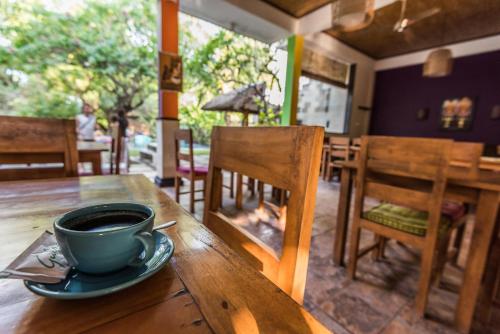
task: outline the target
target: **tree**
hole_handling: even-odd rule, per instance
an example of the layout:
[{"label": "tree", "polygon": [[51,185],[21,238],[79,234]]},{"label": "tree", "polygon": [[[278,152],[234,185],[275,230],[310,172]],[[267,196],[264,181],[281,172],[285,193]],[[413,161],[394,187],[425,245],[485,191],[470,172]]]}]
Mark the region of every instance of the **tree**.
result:
[{"label": "tree", "polygon": [[[111,2],[89,1],[80,9],[70,14],[54,12],[34,3],[13,3],[9,9],[13,13],[23,13],[18,20],[13,15],[0,32],[10,43],[8,50],[2,52],[2,58],[8,58],[7,64],[11,68],[29,75],[26,89],[30,91],[30,85],[37,86],[38,91],[46,91],[47,106],[55,105],[61,107],[66,103],[74,105],[70,108],[74,113],[78,99],[88,102],[99,109],[105,121],[112,115],[121,111],[127,113],[142,106],[150,95],[156,92],[156,8],[153,2],[141,1],[118,0]],[[42,116],[48,112],[41,110],[33,110],[34,114]],[[33,103],[43,99],[40,94],[35,94]],[[54,116],[67,116],[67,112],[57,112]]]},{"label": "tree", "polygon": [[[255,40],[222,29],[204,44],[192,48],[195,38],[185,27],[190,27],[196,22],[188,22],[181,32],[180,52],[184,57],[184,90],[192,99],[196,103],[188,104],[181,104],[181,124],[193,129],[199,141],[208,143],[211,127],[225,123],[220,113],[203,111],[200,107],[217,95],[253,83],[265,82],[269,88],[276,84],[281,89],[276,70],[271,67],[275,60],[273,50],[270,46]],[[263,108],[258,120],[263,124],[277,124],[278,113],[268,107],[267,96],[261,96],[258,102]],[[200,119],[204,122],[202,127],[199,123]]]},{"label": "tree", "polygon": [[[0,91],[0,113],[52,117],[71,117],[77,113],[82,102],[88,102],[97,108],[98,122],[105,128],[111,115],[122,111],[126,113],[137,111],[141,120],[148,123],[153,131],[157,110],[157,9],[154,1],[144,0],[89,0],[69,12],[61,12],[40,4],[39,0],[16,1],[0,0]],[[224,124],[224,114],[202,111],[201,106],[216,95],[243,85],[265,81],[270,87],[278,82],[271,65],[274,61],[272,48],[266,44],[220,29],[212,36],[201,38],[197,32],[203,31],[203,21],[182,15],[184,23],[180,25],[180,53],[183,57],[184,69],[184,92],[180,96],[180,120],[182,125],[192,128],[198,141],[208,144],[212,126]],[[262,121],[267,122],[267,114],[263,114]]]}]

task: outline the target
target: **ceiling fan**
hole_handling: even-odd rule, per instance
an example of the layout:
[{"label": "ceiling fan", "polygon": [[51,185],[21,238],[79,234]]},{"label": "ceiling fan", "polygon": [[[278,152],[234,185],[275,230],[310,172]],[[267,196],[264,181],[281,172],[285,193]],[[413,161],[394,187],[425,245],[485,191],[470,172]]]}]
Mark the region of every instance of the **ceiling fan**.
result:
[{"label": "ceiling fan", "polygon": [[401,33],[405,31],[409,26],[415,23],[440,13],[441,9],[438,7],[433,7],[418,14],[412,18],[405,17],[407,4],[407,0],[400,0],[402,4],[401,7],[401,11],[400,16],[393,28],[394,31]]}]

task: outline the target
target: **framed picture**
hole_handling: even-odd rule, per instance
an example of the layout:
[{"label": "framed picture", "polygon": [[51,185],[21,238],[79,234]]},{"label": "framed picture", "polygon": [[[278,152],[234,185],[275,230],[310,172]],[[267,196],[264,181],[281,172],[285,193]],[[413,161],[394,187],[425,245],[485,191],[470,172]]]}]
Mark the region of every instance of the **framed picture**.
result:
[{"label": "framed picture", "polygon": [[182,59],[179,55],[171,53],[163,52],[159,52],[159,86],[161,90],[168,90],[172,91],[181,92],[182,90]]},{"label": "framed picture", "polygon": [[473,111],[474,103],[472,98],[466,97],[461,97],[463,98],[448,99],[443,102],[441,111],[440,124],[440,128],[443,130],[468,130],[471,128],[473,117]]}]

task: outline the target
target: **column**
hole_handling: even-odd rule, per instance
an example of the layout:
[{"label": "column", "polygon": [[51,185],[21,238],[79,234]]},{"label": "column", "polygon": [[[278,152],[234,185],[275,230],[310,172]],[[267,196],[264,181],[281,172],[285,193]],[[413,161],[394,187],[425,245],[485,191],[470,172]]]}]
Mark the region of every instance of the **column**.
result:
[{"label": "column", "polygon": [[[165,91],[159,90],[159,114],[157,120],[157,140],[156,165],[157,175],[154,182],[159,186],[173,186],[174,182],[175,170],[174,131],[179,128],[178,111],[178,92]],[[158,47],[160,51],[174,53],[178,54],[178,19],[179,5],[178,0],[158,0]]]},{"label": "column", "polygon": [[298,35],[294,35],[288,38],[287,48],[288,50],[286,79],[285,86],[285,95],[281,120],[281,125],[292,125],[296,124],[297,116],[297,108],[299,89],[299,80],[301,73],[302,56],[304,40],[302,36]]}]

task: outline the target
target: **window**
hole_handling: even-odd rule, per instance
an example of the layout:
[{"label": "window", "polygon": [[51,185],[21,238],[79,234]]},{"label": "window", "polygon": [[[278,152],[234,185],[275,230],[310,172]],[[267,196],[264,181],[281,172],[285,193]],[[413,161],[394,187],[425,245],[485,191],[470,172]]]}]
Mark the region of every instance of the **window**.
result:
[{"label": "window", "polygon": [[322,81],[311,78],[307,76],[301,76],[299,82],[299,97],[297,115],[298,124],[324,126],[326,132],[335,133],[344,133],[348,132],[348,99],[349,95],[348,88],[341,87]]}]

